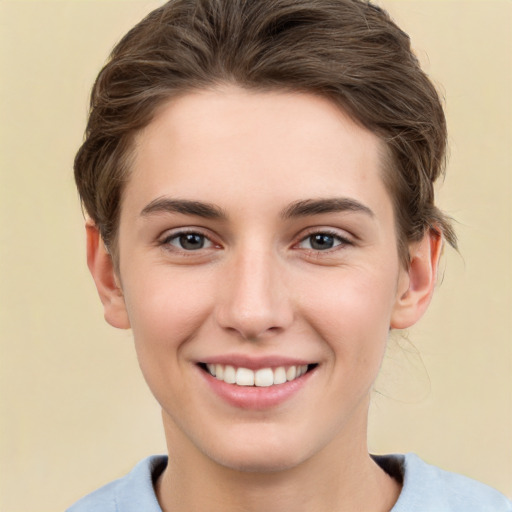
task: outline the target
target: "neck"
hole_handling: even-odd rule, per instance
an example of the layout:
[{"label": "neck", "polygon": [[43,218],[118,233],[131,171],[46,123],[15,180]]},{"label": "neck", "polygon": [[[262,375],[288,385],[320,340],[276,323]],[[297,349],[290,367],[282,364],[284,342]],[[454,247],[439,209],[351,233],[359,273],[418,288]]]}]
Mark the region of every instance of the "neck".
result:
[{"label": "neck", "polygon": [[223,466],[191,447],[191,443],[173,427],[166,426],[166,437],[171,448],[168,466],[158,480],[156,486],[156,493],[163,512],[177,511],[188,512],[216,509],[224,512],[245,511],[282,512],[288,510],[303,512],[314,510],[325,512],[345,512],[359,510],[374,512],[389,512],[398,498],[401,486],[374,462],[367,452],[365,435],[354,439],[337,439],[315,455],[293,467],[277,471],[263,472],[240,471]]}]

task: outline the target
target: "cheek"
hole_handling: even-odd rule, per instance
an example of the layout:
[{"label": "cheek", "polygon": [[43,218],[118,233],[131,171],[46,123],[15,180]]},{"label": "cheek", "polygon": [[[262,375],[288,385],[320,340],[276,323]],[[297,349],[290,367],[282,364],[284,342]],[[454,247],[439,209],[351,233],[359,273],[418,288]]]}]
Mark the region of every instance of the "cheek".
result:
[{"label": "cheek", "polygon": [[147,271],[143,278],[125,284],[125,300],[131,324],[136,345],[138,350],[168,350],[172,347],[175,351],[199,329],[204,320],[208,316],[212,306],[212,295],[209,291],[208,281],[200,276],[190,279],[186,272],[171,272],[161,270],[153,273]]},{"label": "cheek", "polygon": [[394,305],[396,285],[392,272],[368,272],[363,269],[357,270],[352,269],[332,274],[329,279],[318,280],[314,283],[306,283],[304,295],[304,304],[303,311],[308,321],[326,342],[336,359],[349,360],[356,366],[368,365],[372,368],[378,367],[384,351],[389,331],[391,315]]},{"label": "cheek", "polygon": [[[182,401],[182,380],[188,361],[184,354],[189,341],[195,338],[199,331],[203,328],[211,310],[212,294],[207,292],[208,286],[204,280],[184,278],[183,272],[171,272],[160,269],[156,272],[146,271],[143,277],[123,283],[126,305],[132,329],[135,347],[140,368],[150,390],[164,409],[182,408],[186,406]],[[127,275],[135,276],[133,272]]]}]

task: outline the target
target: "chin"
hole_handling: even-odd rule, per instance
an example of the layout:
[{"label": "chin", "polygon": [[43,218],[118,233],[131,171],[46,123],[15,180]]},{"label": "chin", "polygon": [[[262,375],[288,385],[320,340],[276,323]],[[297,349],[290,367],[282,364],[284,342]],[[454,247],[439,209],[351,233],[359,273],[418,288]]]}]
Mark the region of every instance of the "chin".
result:
[{"label": "chin", "polygon": [[253,473],[270,473],[283,471],[291,469],[299,465],[301,461],[291,457],[276,457],[275,454],[271,454],[267,457],[263,457],[261,453],[256,456],[242,459],[239,454],[235,457],[231,458],[223,457],[216,460],[217,463],[229,469],[240,472]]},{"label": "chin", "polygon": [[228,448],[219,453],[219,444],[207,455],[213,460],[220,465],[236,471],[252,473],[268,473],[288,470],[297,466],[309,458],[309,454],[305,452],[303,444],[302,450],[295,449],[289,438],[278,443],[259,440],[252,443],[231,443]]}]

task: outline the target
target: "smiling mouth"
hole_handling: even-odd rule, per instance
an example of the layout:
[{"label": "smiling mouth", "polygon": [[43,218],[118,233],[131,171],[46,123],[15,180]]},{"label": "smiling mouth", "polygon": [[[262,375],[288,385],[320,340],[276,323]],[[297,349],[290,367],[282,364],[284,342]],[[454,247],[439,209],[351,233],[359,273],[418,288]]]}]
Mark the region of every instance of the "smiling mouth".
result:
[{"label": "smiling mouth", "polygon": [[281,366],[274,368],[269,367],[252,370],[247,368],[221,364],[212,364],[200,363],[199,366],[206,372],[217,379],[226,383],[239,386],[268,387],[282,384],[296,380],[317,367],[317,364],[301,365]]}]

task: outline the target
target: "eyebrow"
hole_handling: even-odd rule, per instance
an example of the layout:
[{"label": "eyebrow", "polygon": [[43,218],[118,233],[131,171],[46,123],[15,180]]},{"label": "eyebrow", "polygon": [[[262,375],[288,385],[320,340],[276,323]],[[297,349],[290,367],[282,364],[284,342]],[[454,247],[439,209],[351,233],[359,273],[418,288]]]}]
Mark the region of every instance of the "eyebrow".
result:
[{"label": "eyebrow", "polygon": [[212,204],[198,201],[179,199],[173,199],[164,197],[160,197],[150,202],[141,212],[140,216],[147,216],[151,214],[166,213],[178,213],[188,215],[193,215],[204,218],[211,219],[226,219],[227,217],[223,210],[217,206]]},{"label": "eyebrow", "polygon": [[[321,198],[315,199],[300,200],[292,203],[280,212],[280,216],[284,219],[317,215],[326,213],[349,212],[362,213],[374,218],[374,214],[372,210],[358,201],[348,198]],[[223,220],[227,219],[226,213],[219,207],[213,204],[199,201],[161,197],[150,202],[141,212],[141,216],[147,216],[152,214],[167,213],[178,213],[186,215],[192,215],[209,219],[216,219]]]},{"label": "eyebrow", "polygon": [[288,219],[292,218],[317,215],[326,213],[347,212],[353,212],[362,213],[370,217],[374,217],[373,211],[368,207],[356,200],[349,198],[323,198],[315,199],[300,200],[293,203],[286,207],[281,213],[281,218]]}]

